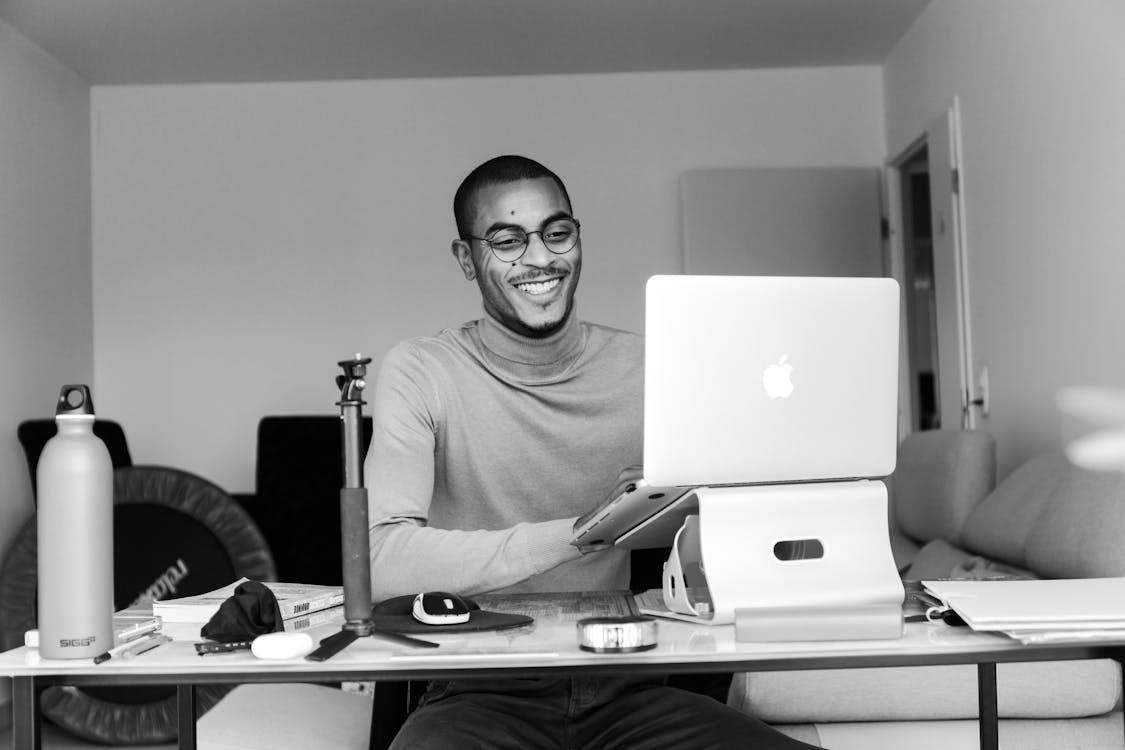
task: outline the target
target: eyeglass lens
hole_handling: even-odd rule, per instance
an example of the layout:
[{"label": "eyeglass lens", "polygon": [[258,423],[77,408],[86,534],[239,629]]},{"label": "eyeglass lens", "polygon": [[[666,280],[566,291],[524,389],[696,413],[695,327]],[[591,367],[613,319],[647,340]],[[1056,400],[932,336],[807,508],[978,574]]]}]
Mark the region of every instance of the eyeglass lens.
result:
[{"label": "eyeglass lens", "polygon": [[559,219],[548,224],[541,230],[527,232],[517,227],[503,229],[490,236],[486,241],[499,260],[506,262],[515,261],[523,255],[528,245],[530,235],[538,233],[546,247],[554,254],[563,254],[570,251],[576,244],[579,234],[579,228],[577,222],[571,219]]}]

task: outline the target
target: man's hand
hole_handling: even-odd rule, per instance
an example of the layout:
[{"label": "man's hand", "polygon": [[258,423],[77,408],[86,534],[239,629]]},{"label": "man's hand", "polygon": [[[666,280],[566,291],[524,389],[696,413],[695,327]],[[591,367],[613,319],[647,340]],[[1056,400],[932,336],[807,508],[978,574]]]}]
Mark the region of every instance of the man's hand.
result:
[{"label": "man's hand", "polygon": [[638,484],[643,477],[643,466],[631,466],[622,470],[618,478],[616,485],[608,496],[609,500],[633,491],[637,488]]}]

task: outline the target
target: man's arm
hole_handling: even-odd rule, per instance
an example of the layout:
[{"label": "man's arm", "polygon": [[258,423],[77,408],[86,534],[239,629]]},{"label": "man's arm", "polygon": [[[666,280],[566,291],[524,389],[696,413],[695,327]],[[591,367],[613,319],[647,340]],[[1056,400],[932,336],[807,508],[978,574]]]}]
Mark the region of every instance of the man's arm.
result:
[{"label": "man's arm", "polygon": [[397,346],[389,352],[381,367],[373,398],[373,434],[364,469],[365,485],[368,489],[373,599],[377,601],[392,596],[430,590],[446,590],[469,594],[505,588],[581,555],[570,543],[573,517],[538,523],[522,523],[506,529],[462,531],[427,527],[434,482],[435,431],[441,403],[426,369],[408,345]]}]

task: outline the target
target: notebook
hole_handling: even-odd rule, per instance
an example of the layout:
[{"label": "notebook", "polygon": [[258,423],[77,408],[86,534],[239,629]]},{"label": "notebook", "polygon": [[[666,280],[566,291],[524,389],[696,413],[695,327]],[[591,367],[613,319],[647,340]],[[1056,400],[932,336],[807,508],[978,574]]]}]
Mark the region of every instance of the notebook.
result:
[{"label": "notebook", "polygon": [[633,491],[609,500],[576,522],[573,541],[579,548],[668,546],[683,517],[694,510],[692,487],[705,486],[818,481],[887,476],[894,470],[897,446],[898,362],[900,294],[893,278],[819,277],[667,276],[653,276],[646,285],[644,437],[644,479]]},{"label": "notebook", "polygon": [[1082,579],[1011,580],[950,580],[922,581],[925,590],[956,611],[975,630],[1050,630],[1102,628],[1125,629],[1125,576]]}]

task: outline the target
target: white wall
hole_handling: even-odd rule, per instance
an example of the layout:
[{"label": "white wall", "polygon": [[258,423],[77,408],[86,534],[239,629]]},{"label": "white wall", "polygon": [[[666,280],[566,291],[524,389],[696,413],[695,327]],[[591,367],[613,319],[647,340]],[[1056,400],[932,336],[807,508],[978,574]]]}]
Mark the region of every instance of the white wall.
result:
[{"label": "white wall", "polygon": [[[91,279],[89,94],[87,84],[0,20],[0,429],[0,560],[4,559],[12,539],[32,513],[33,503],[26,460],[16,437],[16,426],[25,419],[52,417],[61,384],[73,382],[91,382],[93,368]],[[0,682],[0,702],[8,697],[7,681]],[[94,383],[95,406],[99,393]]]},{"label": "white wall", "polygon": [[885,65],[888,154],[900,153],[956,95],[961,105],[964,172],[963,178],[975,362],[990,368],[993,396],[992,416],[981,425],[997,437],[1002,476],[1034,452],[1059,447],[1061,421],[1052,403],[1059,387],[1083,382],[1125,388],[1125,189],[1125,2],[1110,0],[936,0],[898,44]]},{"label": "white wall", "polygon": [[584,231],[584,270],[578,305],[583,317],[635,330],[643,326],[643,281],[649,274],[681,269],[676,180],[686,169],[739,166],[877,166],[884,158],[882,79],[879,67],[837,69],[362,82],[354,83],[94,88],[93,98],[95,366],[100,410],[124,424],[135,462],[168,464],[201,474],[232,491],[252,491],[256,424],[264,414],[335,413],[337,361],[359,350],[378,359],[394,342],[480,316],[478,292],[463,279],[448,250],[454,229],[450,206],[454,189],[471,167],[498,153],[525,153],[555,168],[567,183]]}]

